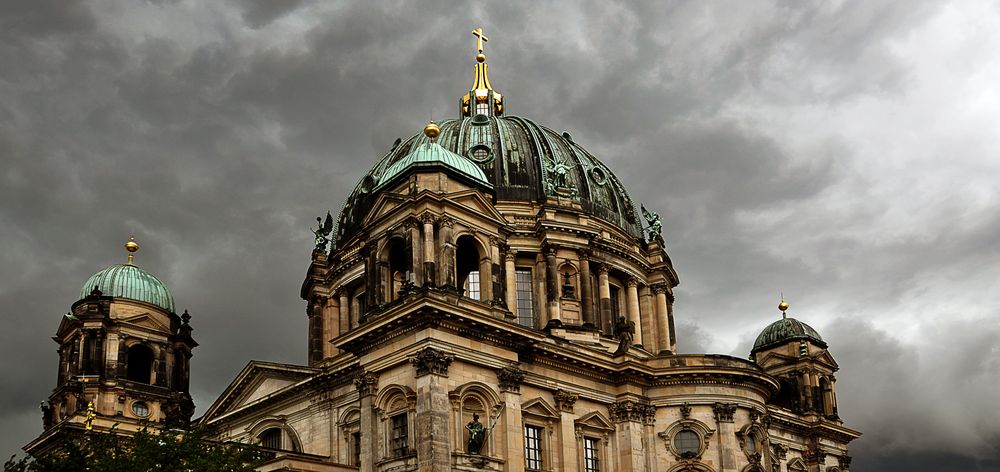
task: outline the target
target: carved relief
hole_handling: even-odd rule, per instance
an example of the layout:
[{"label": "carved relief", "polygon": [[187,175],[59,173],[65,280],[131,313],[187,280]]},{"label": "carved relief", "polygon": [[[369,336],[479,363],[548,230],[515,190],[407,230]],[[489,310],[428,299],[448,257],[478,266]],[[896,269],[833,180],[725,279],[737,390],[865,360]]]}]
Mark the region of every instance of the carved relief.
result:
[{"label": "carved relief", "polygon": [[621,400],[609,406],[609,412],[610,418],[613,422],[618,423],[629,421],[636,422],[644,422],[650,415],[650,409],[652,409],[652,415],[655,415],[655,409],[649,405],[633,400]]},{"label": "carved relief", "polygon": [[689,418],[691,414],[692,410],[688,402],[686,402],[680,406],[680,412],[683,418]]},{"label": "carved relief", "polygon": [[736,404],[716,403],[712,410],[715,414],[717,422],[734,422],[734,416],[737,406]]}]

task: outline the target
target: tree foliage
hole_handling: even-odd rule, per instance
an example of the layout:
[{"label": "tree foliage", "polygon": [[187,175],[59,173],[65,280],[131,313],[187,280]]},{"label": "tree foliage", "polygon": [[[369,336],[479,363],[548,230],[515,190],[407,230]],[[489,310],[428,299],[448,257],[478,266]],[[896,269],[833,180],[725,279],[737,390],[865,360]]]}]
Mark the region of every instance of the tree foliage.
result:
[{"label": "tree foliage", "polygon": [[130,437],[114,434],[89,434],[65,440],[57,450],[42,457],[17,459],[13,457],[4,464],[4,472],[170,472],[250,472],[262,460],[258,450],[251,445],[231,443],[220,443],[207,439],[204,429],[196,429],[191,431],[143,429]]}]

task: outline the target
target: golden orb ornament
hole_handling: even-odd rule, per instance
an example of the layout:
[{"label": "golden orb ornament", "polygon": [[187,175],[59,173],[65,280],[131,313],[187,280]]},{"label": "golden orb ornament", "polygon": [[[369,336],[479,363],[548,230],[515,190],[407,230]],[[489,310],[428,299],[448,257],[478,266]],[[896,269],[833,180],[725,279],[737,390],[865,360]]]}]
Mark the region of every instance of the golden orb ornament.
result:
[{"label": "golden orb ornament", "polygon": [[432,121],[428,123],[425,127],[423,131],[426,136],[432,139],[438,137],[440,133],[440,129],[438,125]]},{"label": "golden orb ornament", "polygon": [[790,305],[787,302],[782,299],[778,305],[779,310],[784,313],[786,311],[787,311]]},{"label": "golden orb ornament", "polygon": [[130,237],[129,241],[125,243],[124,247],[128,252],[133,253],[139,250],[139,244],[135,241],[134,237]]},{"label": "golden orb ornament", "polygon": [[485,54],[479,53],[476,57],[477,62],[481,62],[479,63],[485,62],[486,58]]}]

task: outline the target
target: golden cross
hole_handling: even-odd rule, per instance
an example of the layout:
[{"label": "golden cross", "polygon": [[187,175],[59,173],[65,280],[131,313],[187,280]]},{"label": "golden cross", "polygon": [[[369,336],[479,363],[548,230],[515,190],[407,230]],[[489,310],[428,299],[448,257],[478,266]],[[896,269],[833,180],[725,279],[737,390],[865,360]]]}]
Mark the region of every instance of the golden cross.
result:
[{"label": "golden cross", "polygon": [[477,44],[478,52],[481,53],[483,52],[483,43],[488,41],[488,37],[484,36],[483,31],[481,27],[480,27],[472,31],[473,35],[477,36]]}]

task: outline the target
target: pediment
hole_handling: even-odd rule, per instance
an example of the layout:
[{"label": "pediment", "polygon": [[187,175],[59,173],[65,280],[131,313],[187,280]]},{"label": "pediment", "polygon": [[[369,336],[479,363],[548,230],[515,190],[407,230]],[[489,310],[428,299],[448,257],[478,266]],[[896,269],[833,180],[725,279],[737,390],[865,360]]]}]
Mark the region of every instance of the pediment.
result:
[{"label": "pediment", "polygon": [[170,331],[170,327],[166,326],[152,315],[149,312],[127,317],[118,321],[121,323],[143,328],[160,331]]},{"label": "pediment", "polygon": [[400,195],[387,192],[383,192],[378,197],[372,206],[372,208],[365,217],[363,221],[363,225],[368,225],[370,222],[378,220],[387,215],[391,214],[399,207],[405,204],[406,197]]},{"label": "pediment", "polygon": [[318,372],[314,369],[302,366],[255,361],[251,361],[240,373],[206,412],[201,421],[207,421],[249,405],[293,387],[308,379]]},{"label": "pediment", "polygon": [[559,414],[557,410],[551,405],[541,398],[535,398],[522,404],[522,415],[531,415],[549,418],[558,418]]},{"label": "pediment", "polygon": [[610,420],[599,412],[592,412],[574,421],[576,427],[586,427],[601,430],[609,431],[614,430],[614,425]]},{"label": "pediment", "polygon": [[827,350],[823,350],[815,356],[813,357],[814,361],[825,365],[829,367],[834,371],[839,370],[839,366],[831,354]]}]

